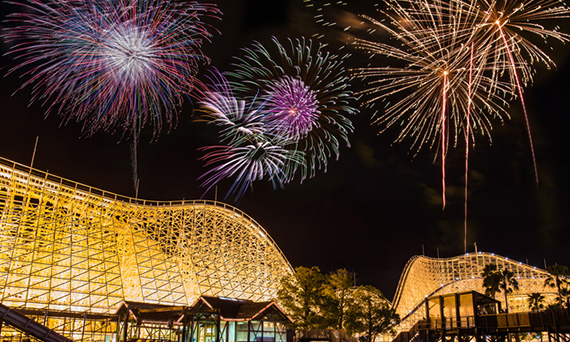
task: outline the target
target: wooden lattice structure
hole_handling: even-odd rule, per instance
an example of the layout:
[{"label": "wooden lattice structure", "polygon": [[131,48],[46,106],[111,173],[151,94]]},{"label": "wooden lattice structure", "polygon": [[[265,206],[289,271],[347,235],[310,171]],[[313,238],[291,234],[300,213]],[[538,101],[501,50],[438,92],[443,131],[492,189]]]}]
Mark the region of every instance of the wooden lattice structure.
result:
[{"label": "wooden lattice structure", "polygon": [[[246,214],[235,208],[218,202],[198,201],[160,202],[128,198],[83,185],[0,158],[0,302],[8,307],[49,312],[82,313],[86,315],[114,313],[123,301],[130,301],[171,305],[191,305],[200,295],[217,296],[262,301],[272,300],[275,296],[280,278],[292,272],[292,268],[278,247],[263,228]],[[85,336],[85,326],[73,326],[70,331],[78,330]]]},{"label": "wooden lattice structure", "polygon": [[[423,256],[415,256],[410,259],[403,270],[392,305],[403,320],[397,330],[404,331],[409,329],[426,314],[421,306],[426,297],[451,293],[474,291],[484,293],[482,273],[484,267],[491,263],[497,265],[498,270],[508,269],[514,273],[519,284],[519,289],[508,296],[510,312],[524,311],[528,310],[527,301],[528,293],[537,292],[545,294],[547,304],[554,302],[556,295],[552,289],[544,286],[544,282],[548,275],[547,271],[492,253],[476,252],[449,258],[434,258]],[[497,295],[497,299],[503,301],[503,295]]]}]

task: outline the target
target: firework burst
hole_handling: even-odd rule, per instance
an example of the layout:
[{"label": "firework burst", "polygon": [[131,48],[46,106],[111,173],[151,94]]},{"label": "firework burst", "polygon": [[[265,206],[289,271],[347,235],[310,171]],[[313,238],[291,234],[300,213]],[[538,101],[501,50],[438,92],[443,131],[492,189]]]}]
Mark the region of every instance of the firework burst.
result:
[{"label": "firework burst", "polygon": [[204,22],[204,17],[217,17],[220,13],[214,5],[194,2],[181,3],[156,0],[113,0],[89,1],[30,0],[11,2],[27,10],[11,15],[10,21],[16,24],[6,35],[7,40],[15,44],[9,54],[15,55],[20,63],[12,70],[24,70],[24,75],[29,78],[22,87],[32,85],[32,101],[40,101],[47,108],[46,115],[55,110],[64,118],[64,123],[75,120],[83,123],[83,130],[88,136],[99,130],[122,131],[135,137],[145,125],[151,125],[156,137],[166,123],[170,129],[176,118],[175,113],[182,103],[185,95],[195,89],[197,83],[196,74],[200,65],[208,60],[201,51],[202,42],[211,38],[210,26]]},{"label": "firework burst", "polygon": [[341,142],[349,146],[348,134],[354,130],[349,117],[357,113],[356,109],[351,106],[352,94],[348,85],[349,81],[342,65],[342,57],[330,54],[323,50],[323,46],[306,39],[290,40],[288,45],[283,45],[275,37],[270,50],[257,41],[251,47],[243,49],[244,57],[236,59],[235,70],[227,73],[231,85],[238,96],[262,104],[263,110],[262,119],[266,135],[273,139],[289,141],[288,148],[294,154],[304,153],[306,162],[286,166],[288,180],[299,177],[301,181],[309,177],[314,177],[317,170],[326,170],[329,158],[333,157],[338,159]]},{"label": "firework burst", "polygon": [[265,93],[267,100],[266,105],[268,109],[266,117],[264,121],[269,132],[281,136],[290,141],[297,141],[302,139],[308,135],[313,129],[318,128],[318,120],[320,113],[316,93],[312,90],[298,77],[291,77],[286,75],[274,84],[269,85]]},{"label": "firework burst", "polygon": [[[569,17],[570,11],[562,2],[555,0],[496,1],[484,0],[417,1],[403,0],[392,0],[385,3],[385,10],[379,10],[379,19],[364,15],[359,16],[364,19],[351,30],[357,34],[352,40],[355,46],[367,52],[374,64],[353,69],[353,76],[367,82],[368,87],[359,93],[367,105],[376,106],[381,102],[386,105],[375,121],[383,131],[397,127],[401,130],[395,141],[412,140],[412,149],[418,152],[423,146],[438,147],[442,158],[442,173],[445,180],[445,155],[450,145],[456,146],[459,140],[474,144],[478,133],[490,141],[493,122],[502,122],[509,116],[505,109],[510,99],[519,98],[524,110],[536,174],[536,164],[526,109],[523,96],[523,87],[532,83],[533,65],[539,62],[551,68],[555,64],[545,51],[530,36],[545,40],[549,38],[563,42],[569,41],[569,35],[559,31],[556,26],[549,28],[542,24]],[[326,5],[316,6],[317,1],[306,0],[316,11],[315,18],[326,26],[335,26],[334,22],[324,17]],[[380,37],[377,41],[360,37],[363,32]],[[378,34],[387,34],[395,42],[388,42]]]},{"label": "firework burst", "polygon": [[304,161],[304,153],[293,151],[288,147],[292,142],[268,131],[263,121],[265,114],[264,103],[256,104],[256,97],[246,106],[246,100],[236,98],[230,85],[224,76],[214,69],[211,74],[209,88],[204,94],[204,98],[199,104],[199,111],[203,113],[197,120],[220,126],[220,145],[203,147],[201,150],[206,153],[200,159],[204,161],[207,170],[199,179],[203,180],[201,186],[206,188],[206,192],[225,179],[234,179],[228,191],[226,197],[234,195],[236,200],[240,199],[245,193],[248,188],[252,188],[255,181],[269,180],[274,188],[283,187],[289,181],[287,169],[293,165],[302,165]]},{"label": "firework burst", "polygon": [[221,141],[227,143],[232,143],[238,141],[248,136],[259,136],[264,134],[265,130],[263,126],[261,111],[263,107],[254,107],[254,102],[253,100],[247,108],[245,99],[239,99],[235,97],[232,89],[227,80],[215,67],[211,72],[210,80],[210,84],[202,99],[199,103],[198,111],[204,113],[196,120],[218,125],[221,129]]},{"label": "firework burst", "polygon": [[396,45],[357,38],[354,44],[376,58],[390,59],[394,66],[373,66],[354,69],[353,75],[368,81],[369,87],[359,93],[365,97],[364,103],[373,104],[388,97],[397,99],[388,103],[382,115],[374,121],[381,126],[381,132],[395,126],[401,127],[396,142],[412,138],[412,148],[417,152],[424,146],[439,147],[442,169],[442,200],[445,208],[445,161],[449,146],[457,146],[458,140],[474,141],[477,132],[489,139],[493,120],[509,117],[505,110],[507,103],[498,94],[509,90],[504,83],[494,81],[485,74],[488,70],[487,60],[479,51],[479,47],[469,42],[477,17],[463,4],[456,2],[428,1],[390,1],[388,11],[381,12],[389,20],[385,23],[368,16],[362,17],[383,32],[387,32],[395,39]]},{"label": "firework burst", "polygon": [[[445,158],[450,140],[456,145],[461,135],[465,136],[465,235],[464,246],[466,251],[467,231],[467,192],[470,144],[475,144],[476,131],[491,140],[490,132],[494,121],[502,122],[508,115],[506,108],[510,99],[519,98],[523,108],[531,149],[537,184],[538,176],[531,132],[523,94],[523,87],[532,83],[535,64],[544,64],[548,68],[556,66],[548,54],[534,41],[552,39],[565,43],[570,40],[570,35],[559,31],[558,26],[548,27],[540,23],[550,23],[570,17],[570,9],[559,0],[527,0],[521,1],[499,0],[419,0],[390,0],[385,3],[387,10],[379,11],[383,18],[377,19],[362,14],[364,21],[352,22],[358,27],[352,32],[357,32],[356,38],[351,37],[357,47],[367,52],[372,60],[382,60],[377,64],[353,69],[353,76],[367,81],[368,88],[360,92],[366,103],[373,106],[379,102],[386,103],[386,108],[375,121],[385,130],[391,127],[402,127],[396,141],[413,138],[412,149],[419,151],[425,143],[431,147],[439,145],[442,167],[442,195],[445,208]],[[326,26],[337,26],[336,21],[324,18],[325,8],[330,8],[330,2],[316,7],[317,0],[304,0],[308,7],[315,9],[315,20]],[[379,41],[359,38],[363,31],[367,34],[386,33],[395,40],[395,44],[382,43],[384,36]],[[348,23],[343,31],[352,29]],[[395,66],[386,66],[387,62],[395,63]]]},{"label": "firework burst", "polygon": [[484,53],[489,56],[493,80],[498,80],[505,71],[509,76],[512,90],[519,98],[523,109],[537,186],[539,181],[534,145],[527,111],[523,93],[523,87],[533,82],[533,64],[543,64],[548,68],[555,67],[555,63],[539,45],[533,43],[527,35],[531,35],[542,40],[554,39],[564,43],[570,41],[570,35],[560,31],[557,26],[549,28],[540,24],[570,18],[570,9],[559,0],[527,0],[520,2],[515,2],[504,0],[493,1],[479,0],[475,13],[479,18],[479,24],[474,32],[474,39],[476,44],[482,47]]},{"label": "firework burst", "polygon": [[200,109],[204,114],[200,119],[220,126],[220,142],[226,145],[202,148],[206,153],[203,158],[210,169],[200,178],[206,179],[202,185],[209,189],[223,179],[234,178],[234,182],[228,193],[236,193],[238,199],[256,180],[269,179],[275,187],[281,187],[298,176],[301,181],[308,177],[313,177],[317,170],[326,170],[329,157],[338,157],[341,140],[349,146],[348,135],[353,130],[352,123],[347,116],[357,112],[349,103],[353,96],[348,87],[348,78],[344,73],[340,57],[323,52],[321,44],[315,47],[310,40],[289,41],[289,46],[284,46],[274,37],[274,49],[267,49],[257,41],[251,48],[244,49],[245,55],[235,63],[236,71],[227,73],[230,81],[216,71],[212,73],[210,90],[206,93]]},{"label": "firework burst", "polygon": [[[365,51],[376,59],[382,59],[382,64],[391,64],[391,66],[371,66],[352,69],[354,77],[367,81],[369,86],[358,93],[364,97],[363,103],[375,106],[379,101],[386,103],[386,110],[374,121],[381,126],[381,132],[395,126],[402,127],[396,141],[400,142],[406,139],[412,139],[412,148],[417,152],[424,146],[445,146],[440,151],[444,155],[450,142],[454,147],[466,132],[468,112],[471,127],[469,140],[474,141],[476,132],[490,140],[493,120],[503,121],[508,115],[505,110],[507,102],[498,95],[508,91],[508,85],[494,80],[487,76],[489,69],[485,56],[480,53],[480,47],[469,42],[476,17],[463,10],[464,6],[455,2],[390,1],[389,11],[382,12],[389,20],[385,23],[368,16],[362,17],[381,31],[389,33],[397,42],[390,44],[357,38],[354,43],[356,47]],[[444,13],[460,13],[452,18]],[[387,103],[387,99],[396,100]]]},{"label": "firework burst", "polygon": [[[493,79],[499,79],[505,70],[509,75],[509,79],[512,85],[513,92],[518,93],[518,88],[531,84],[535,73],[532,65],[542,64],[549,68],[556,67],[555,63],[537,41],[556,40],[564,43],[570,41],[570,35],[559,30],[555,23],[562,19],[570,18],[570,10],[563,2],[556,0],[532,0],[518,1],[496,0],[478,0],[477,6],[468,6],[477,18],[478,22],[474,29],[473,39],[478,46],[485,50],[492,70]],[[457,2],[469,4],[468,0],[453,0]],[[520,73],[520,81],[515,80],[517,73]]]},{"label": "firework burst", "polygon": [[212,167],[199,178],[204,180],[202,186],[207,187],[207,191],[224,179],[235,179],[230,187],[226,197],[234,194],[237,201],[256,181],[267,180],[272,183],[274,188],[283,187],[289,180],[285,171],[288,165],[292,163],[303,163],[303,154],[290,151],[284,146],[275,145],[272,141],[255,140],[264,136],[246,137],[240,141],[234,141],[234,145],[210,146],[201,149],[207,153],[201,159],[206,161],[206,167]]}]

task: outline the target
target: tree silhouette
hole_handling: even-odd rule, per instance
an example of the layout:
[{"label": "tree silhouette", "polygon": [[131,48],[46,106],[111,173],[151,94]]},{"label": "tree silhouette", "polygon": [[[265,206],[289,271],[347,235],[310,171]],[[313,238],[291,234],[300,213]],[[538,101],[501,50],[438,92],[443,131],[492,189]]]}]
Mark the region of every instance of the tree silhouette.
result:
[{"label": "tree silhouette", "polygon": [[540,310],[544,309],[545,297],[542,293],[534,292],[529,294],[528,293],[527,302],[528,306],[531,311],[536,312],[540,311]]},{"label": "tree silhouette", "polygon": [[354,291],[353,280],[355,276],[354,272],[350,272],[345,269],[340,269],[328,275],[326,282],[323,287],[323,303],[322,308],[323,314],[328,322],[328,325],[338,330],[344,329],[346,314],[353,302],[352,296]]},{"label": "tree silhouette", "polygon": [[558,301],[560,306],[570,307],[569,302],[568,290],[568,286],[569,282],[567,278],[569,275],[569,270],[567,266],[555,264],[548,266],[547,270],[549,274],[545,280],[544,285],[546,287],[556,288],[558,296]]},{"label": "tree silhouette", "polygon": [[518,282],[513,272],[506,268],[501,271],[498,270],[495,264],[492,263],[485,266],[482,273],[483,281],[483,285],[486,294],[494,298],[497,292],[501,291],[504,295],[505,306],[506,312],[509,312],[508,294],[513,292],[513,290],[519,290]]},{"label": "tree silhouette", "polygon": [[485,290],[485,294],[491,297],[495,298],[496,293],[500,291],[499,284],[500,286],[500,274],[497,269],[497,264],[491,263],[485,266],[482,271],[481,275],[483,279],[483,286]]},{"label": "tree silhouette", "polygon": [[509,293],[513,293],[513,290],[518,290],[519,288],[518,282],[513,272],[505,268],[502,272],[498,272],[501,276],[499,284],[499,288],[503,291],[506,308],[506,312],[509,312],[509,305],[507,297]]},{"label": "tree silhouette", "polygon": [[366,285],[358,288],[354,294],[355,305],[351,306],[347,314],[347,319],[346,326],[349,334],[358,333],[364,333],[364,337],[366,342],[374,341],[375,337],[379,334],[392,331],[395,324],[399,322],[399,317],[391,307],[389,303],[384,296],[381,291],[370,285]]}]

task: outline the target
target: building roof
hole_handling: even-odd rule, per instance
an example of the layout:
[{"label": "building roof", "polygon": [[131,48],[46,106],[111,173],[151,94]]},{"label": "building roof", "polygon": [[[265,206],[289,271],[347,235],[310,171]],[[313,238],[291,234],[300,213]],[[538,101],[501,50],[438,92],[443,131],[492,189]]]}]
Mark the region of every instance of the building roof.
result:
[{"label": "building roof", "polygon": [[433,298],[446,297],[453,297],[459,295],[471,294],[475,300],[476,304],[497,303],[497,304],[501,302],[499,301],[494,298],[479,292],[475,291],[464,291],[462,292],[450,293],[444,294],[440,294],[428,297],[427,300],[429,300]]},{"label": "building roof", "polygon": [[290,322],[293,320],[288,316],[273,302],[255,302],[247,300],[242,300],[220,297],[201,296],[198,300],[192,307],[190,311],[197,313],[210,313],[214,312],[219,313],[221,319],[228,321],[236,321],[261,320],[267,320],[270,316],[272,320]]},{"label": "building roof", "polygon": [[143,303],[128,301],[123,302],[115,314],[118,317],[127,313],[131,314],[138,320],[158,322],[180,322],[186,317],[203,315],[218,316],[221,321],[235,321],[268,320],[289,323],[293,322],[291,318],[286,314],[273,302],[255,302],[248,300],[242,300],[229,298],[205,296],[201,296],[192,306],[171,306],[167,305]]},{"label": "building roof", "polygon": [[132,314],[136,318],[144,321],[163,322],[172,322],[179,321],[184,315],[188,311],[188,307],[184,306],[173,306],[157,304],[144,303],[129,301],[124,301],[114,315],[118,317],[122,316],[126,313]]}]

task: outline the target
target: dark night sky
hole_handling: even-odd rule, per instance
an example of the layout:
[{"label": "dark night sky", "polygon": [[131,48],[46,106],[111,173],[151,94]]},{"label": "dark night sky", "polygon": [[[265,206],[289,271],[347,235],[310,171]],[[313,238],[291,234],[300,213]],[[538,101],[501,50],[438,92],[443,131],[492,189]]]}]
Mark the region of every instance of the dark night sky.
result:
[{"label": "dark night sky", "polygon": [[[288,184],[285,189],[273,190],[269,183],[259,183],[239,202],[226,201],[250,215],[269,232],[293,266],[318,266],[324,271],[345,268],[356,272],[360,283],[375,285],[391,298],[395,290],[400,273],[409,258],[425,250],[425,255],[449,257],[463,253],[463,148],[451,151],[448,160],[448,208],[441,210],[440,166],[433,162],[433,152],[427,150],[415,158],[409,153],[407,144],[393,145],[391,135],[377,136],[376,128],[370,126],[370,114],[365,111],[354,118],[355,131],[350,137],[352,147],[342,147],[340,160],[330,162],[328,172],[299,184]],[[569,190],[570,159],[568,134],[570,61],[569,46],[554,45],[553,56],[558,65],[558,70],[540,70],[534,86],[525,93],[537,154],[540,183],[538,189],[535,183],[530,152],[520,105],[515,102],[509,111],[513,119],[493,131],[494,142],[491,147],[482,140],[471,154],[468,249],[472,252],[475,241],[479,250],[492,252],[538,266],[555,263],[570,265],[569,226],[570,213]],[[59,176],[123,195],[133,196],[129,144],[108,133],[99,133],[90,138],[80,138],[80,125],[71,123],[60,128],[60,119],[55,114],[44,120],[43,110],[38,104],[28,105],[30,88],[11,95],[23,82],[15,74],[3,78],[0,84],[0,128],[0,156],[26,164],[30,163],[36,136],[39,140],[34,166]],[[159,200],[200,199],[204,193],[196,179],[203,171],[196,148],[216,142],[216,133],[212,128],[193,121],[192,104],[188,103],[180,113],[177,127],[169,134],[163,133],[155,143],[143,138],[139,150],[140,198]],[[217,2],[224,13],[223,21],[216,24],[221,32],[205,49],[216,68],[228,70],[231,59],[254,40],[267,42],[272,35],[295,38],[317,31],[327,35],[327,31],[313,24],[311,15],[303,6],[301,0],[226,0]],[[9,57],[2,57],[2,75],[14,63]],[[214,192],[209,192],[202,198],[214,200]],[[222,199],[225,191],[220,185],[218,199]]]}]

